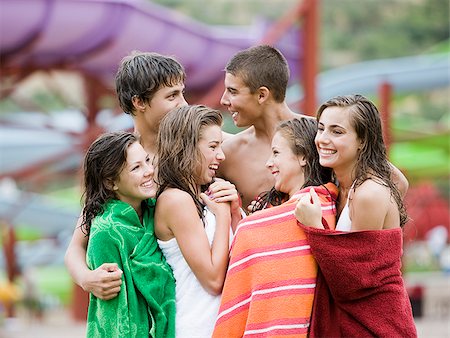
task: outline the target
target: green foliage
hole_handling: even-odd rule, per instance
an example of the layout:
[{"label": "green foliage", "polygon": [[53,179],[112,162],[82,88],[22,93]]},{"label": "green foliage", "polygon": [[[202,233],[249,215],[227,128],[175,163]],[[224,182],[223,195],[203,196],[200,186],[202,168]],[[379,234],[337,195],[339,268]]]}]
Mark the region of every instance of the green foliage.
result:
[{"label": "green foliage", "polygon": [[[22,293],[31,292],[35,302],[36,301],[43,307],[50,305],[45,303],[47,298],[55,299],[60,304],[66,306],[70,304],[72,300],[72,289],[74,285],[70,276],[65,267],[66,266],[40,266],[38,267],[34,267],[27,271],[26,270],[27,277],[21,276],[18,279],[17,283],[22,292]],[[6,277],[0,276],[0,281]]]},{"label": "green foliage", "polygon": [[430,179],[434,177],[444,177],[448,175],[450,162],[448,141],[450,134],[444,134],[442,135],[434,135],[424,138],[419,138],[406,142],[398,142],[393,145],[390,153],[390,157],[393,163],[400,166],[406,170],[409,180],[413,181],[417,181],[424,177]]},{"label": "green foliage", "polygon": [[[363,60],[369,60],[419,54],[429,51],[434,45],[449,39],[449,3],[445,0],[320,0],[320,31],[321,39],[320,46],[322,61],[322,65],[325,69]],[[252,25],[259,17],[271,21],[278,20],[298,6],[300,0],[248,0],[244,1],[234,0],[217,0],[209,1],[207,7],[203,0],[152,0],[159,4],[176,10],[196,20],[213,25]]]},{"label": "green foliage", "polygon": [[52,95],[48,93],[50,92],[44,91],[39,91],[34,95],[33,99],[33,103],[40,107],[40,110],[45,112],[46,111],[60,110],[65,108],[66,106],[65,102],[62,101],[61,98],[56,95]]},{"label": "green foliage", "polygon": [[190,17],[205,23],[215,25],[249,25],[258,17],[275,20],[277,19],[298,3],[298,0],[247,0],[243,1],[237,0],[217,0],[209,1],[206,6],[204,0],[152,0],[154,2],[181,12]]},{"label": "green foliage", "polygon": [[70,207],[70,208],[79,207],[81,203],[81,194],[82,194],[80,186],[72,186],[66,187],[61,187],[50,192],[46,195],[54,199],[57,204],[61,206]]},{"label": "green foliage", "polygon": [[[411,1],[391,0],[387,1],[369,0],[362,1],[350,0],[322,0],[322,38],[321,45],[325,58],[326,66],[339,66],[334,59],[325,57],[328,53],[339,52],[350,54],[347,60],[369,60],[381,58],[386,58],[420,54],[430,49],[435,45],[449,38],[449,5],[447,1],[437,0],[421,0]],[[346,60],[337,60],[345,62]]]},{"label": "green foliage", "polygon": [[6,98],[2,100],[0,100],[0,117],[3,113],[18,112],[24,110],[12,100],[10,98]]}]

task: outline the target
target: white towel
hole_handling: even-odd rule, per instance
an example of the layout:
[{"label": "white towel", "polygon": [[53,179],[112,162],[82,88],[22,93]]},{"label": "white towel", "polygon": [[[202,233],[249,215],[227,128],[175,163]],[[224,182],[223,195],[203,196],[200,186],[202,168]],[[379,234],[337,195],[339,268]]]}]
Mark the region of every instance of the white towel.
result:
[{"label": "white towel", "polygon": [[[188,265],[181,252],[175,237],[167,241],[158,240],[158,243],[166,259],[173,271],[176,282],[176,337],[180,338],[184,337],[189,338],[211,338],[220,303],[220,296],[213,296],[205,291]],[[214,214],[205,207],[205,231],[211,246],[213,240],[216,227],[216,222]]]}]

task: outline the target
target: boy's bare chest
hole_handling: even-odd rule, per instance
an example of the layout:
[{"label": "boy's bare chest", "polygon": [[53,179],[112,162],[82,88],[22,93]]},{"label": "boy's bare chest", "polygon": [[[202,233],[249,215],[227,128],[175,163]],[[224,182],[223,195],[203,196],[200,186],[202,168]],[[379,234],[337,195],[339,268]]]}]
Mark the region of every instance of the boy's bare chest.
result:
[{"label": "boy's bare chest", "polygon": [[255,148],[254,150],[242,152],[243,151],[236,152],[227,157],[226,175],[228,180],[229,180],[235,184],[238,190],[242,195],[243,203],[244,208],[261,192],[269,190],[274,185],[274,180],[272,175],[265,165],[271,154],[270,149],[266,149],[262,148]]}]

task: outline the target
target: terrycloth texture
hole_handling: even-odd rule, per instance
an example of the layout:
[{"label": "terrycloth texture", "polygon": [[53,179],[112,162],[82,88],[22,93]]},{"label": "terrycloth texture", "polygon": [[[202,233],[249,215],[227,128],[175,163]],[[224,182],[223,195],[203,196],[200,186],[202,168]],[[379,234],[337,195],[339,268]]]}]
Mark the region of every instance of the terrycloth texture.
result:
[{"label": "terrycloth texture", "polygon": [[[220,296],[214,296],[208,293],[201,285],[184,258],[175,237],[170,240],[166,241],[157,240],[159,245],[168,262],[172,268],[176,282],[176,304],[177,308],[176,321],[176,337],[180,338],[184,337],[189,338],[210,338],[213,330],[220,303]],[[205,207],[205,231],[210,244],[212,244],[216,227],[216,222],[214,214]]]},{"label": "terrycloth texture", "polygon": [[311,228],[301,226],[305,231],[314,256],[320,268],[319,272],[310,332],[310,337],[417,337],[409,300],[401,274],[402,232],[400,228],[389,230],[350,232],[342,232]]},{"label": "terrycloth texture", "polygon": [[135,210],[127,204],[118,200],[113,200],[105,205],[105,209],[102,215],[96,217],[92,223],[87,252],[87,261],[89,268],[94,269],[106,262],[116,262],[123,272],[121,290],[116,298],[106,301],[97,298],[91,294],[87,322],[87,337],[157,337],[166,338],[175,336],[175,282],[170,268],[165,261],[154,235],[154,200],[149,200],[142,226]]},{"label": "terrycloth texture", "polygon": [[[298,226],[294,212],[299,195],[310,191],[308,187],[300,191],[284,204],[256,212],[241,221],[236,230],[230,254],[230,262],[221,299],[221,305],[213,336],[218,338],[247,337],[306,337],[309,325],[317,273],[317,265],[312,255],[303,230]],[[333,228],[335,224],[335,202],[338,190],[333,184],[329,183],[326,190],[323,186],[315,188],[321,200],[324,216],[324,223]]]}]

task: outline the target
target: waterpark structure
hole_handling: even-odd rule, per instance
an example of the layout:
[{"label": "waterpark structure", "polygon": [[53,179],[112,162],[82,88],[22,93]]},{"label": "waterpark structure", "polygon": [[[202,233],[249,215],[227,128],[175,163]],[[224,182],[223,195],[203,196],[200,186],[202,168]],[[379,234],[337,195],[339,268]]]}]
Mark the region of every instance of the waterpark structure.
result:
[{"label": "waterpark structure", "polygon": [[[229,58],[239,50],[261,43],[272,44],[281,50],[288,61],[291,71],[291,80],[287,101],[294,110],[313,116],[317,103],[333,96],[357,91],[363,94],[377,95],[384,118],[386,142],[390,142],[389,128],[390,104],[394,92],[426,91],[450,86],[450,63],[448,54],[436,54],[370,61],[320,73],[318,68],[319,0],[299,0],[298,4],[276,22],[259,22],[250,27],[215,27],[198,22],[177,12],[144,0],[0,0],[0,69],[1,79],[0,98],[8,97],[26,79],[37,72],[65,71],[79,74],[83,80],[87,100],[86,109],[81,112],[84,120],[80,128],[74,130],[44,121],[30,121],[27,115],[10,117],[0,116],[0,180],[11,179],[18,182],[26,180],[38,182],[74,174],[79,167],[83,151],[100,132],[113,129],[133,128],[131,120],[124,120],[122,115],[111,115],[107,123],[100,123],[101,108],[98,98],[105,94],[114,93],[114,75],[121,58],[134,50],[151,51],[174,56],[183,64],[187,72],[186,95],[189,103],[201,103],[218,108],[223,86],[223,69]],[[13,252],[14,224],[37,223],[49,236],[68,228],[73,229],[78,212],[65,211],[46,202],[45,198],[34,193],[15,192],[8,195],[0,194],[0,220],[9,225],[10,246],[4,247]],[[10,277],[14,278],[14,254],[7,253]],[[85,315],[81,308],[75,309],[75,316],[81,318]]]}]

